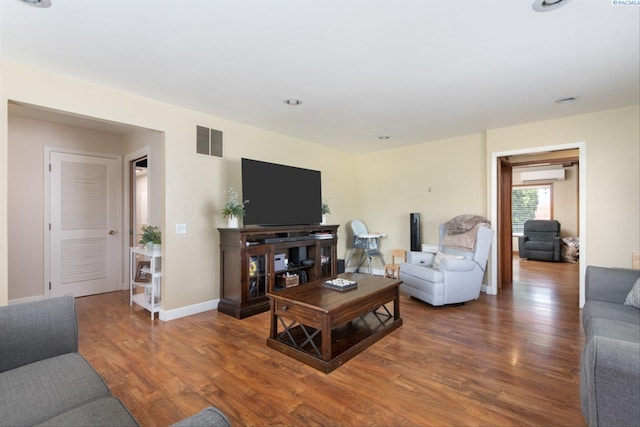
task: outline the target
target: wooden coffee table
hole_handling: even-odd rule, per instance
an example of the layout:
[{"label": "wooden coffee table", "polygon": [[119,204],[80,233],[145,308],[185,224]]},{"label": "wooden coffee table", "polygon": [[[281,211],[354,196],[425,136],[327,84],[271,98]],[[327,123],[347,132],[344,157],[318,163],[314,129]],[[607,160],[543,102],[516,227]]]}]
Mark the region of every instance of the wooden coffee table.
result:
[{"label": "wooden coffee table", "polygon": [[305,284],[269,293],[271,312],[271,325],[270,336],[267,340],[268,346],[326,373],[329,373],[377,341],[402,325],[399,301],[400,280],[355,273],[348,273],[337,276],[346,279],[355,280],[358,284],[355,289],[340,291],[326,288],[323,281]]}]

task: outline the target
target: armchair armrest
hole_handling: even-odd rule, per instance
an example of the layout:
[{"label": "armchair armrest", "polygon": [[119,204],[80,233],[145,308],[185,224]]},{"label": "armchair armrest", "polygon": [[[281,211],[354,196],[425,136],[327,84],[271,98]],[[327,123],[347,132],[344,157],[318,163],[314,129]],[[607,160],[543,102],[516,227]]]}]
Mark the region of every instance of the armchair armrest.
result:
[{"label": "armchair armrest", "polygon": [[526,258],[526,254],[524,246],[525,246],[525,243],[528,239],[528,237],[523,235],[524,236],[518,236],[518,245],[519,257],[522,258]]},{"label": "armchair armrest", "polygon": [[0,372],[59,355],[78,351],[78,332],[74,298],[70,295],[62,297],[0,307],[0,362]]},{"label": "armchair armrest", "polygon": [[560,261],[561,251],[561,246],[562,244],[561,237],[557,236],[558,237],[554,237],[554,252],[553,259],[556,261]]},{"label": "armchair armrest", "polygon": [[432,266],[435,258],[435,254],[428,252],[421,252],[413,251],[407,253],[407,263],[412,264],[428,266]]},{"label": "armchair armrest", "polygon": [[477,265],[475,261],[464,259],[443,259],[439,265],[439,271],[470,271],[474,269]]}]

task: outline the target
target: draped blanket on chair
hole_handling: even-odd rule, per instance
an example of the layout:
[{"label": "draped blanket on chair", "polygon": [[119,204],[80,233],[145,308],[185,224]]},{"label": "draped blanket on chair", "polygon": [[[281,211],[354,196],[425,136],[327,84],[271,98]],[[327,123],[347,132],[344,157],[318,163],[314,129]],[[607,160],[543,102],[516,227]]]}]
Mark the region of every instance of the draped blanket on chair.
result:
[{"label": "draped blanket on chair", "polygon": [[477,237],[477,231],[478,227],[490,227],[490,221],[482,216],[469,214],[459,215],[446,222],[445,224],[447,231],[442,242],[443,246],[455,247],[464,250],[473,250],[475,246],[475,242]]}]

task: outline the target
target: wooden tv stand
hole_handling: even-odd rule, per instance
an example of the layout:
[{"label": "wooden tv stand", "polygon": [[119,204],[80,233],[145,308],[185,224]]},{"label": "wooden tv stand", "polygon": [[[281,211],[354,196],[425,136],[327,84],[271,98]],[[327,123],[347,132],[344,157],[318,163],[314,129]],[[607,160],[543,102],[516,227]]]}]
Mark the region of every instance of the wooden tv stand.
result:
[{"label": "wooden tv stand", "polygon": [[337,273],[337,230],[340,225],[303,225],[298,226],[230,228],[219,228],[220,238],[220,268],[221,298],[218,307],[218,311],[240,319],[269,310],[270,305],[267,293],[286,287],[297,280],[299,282],[313,282],[321,279],[334,277]]}]

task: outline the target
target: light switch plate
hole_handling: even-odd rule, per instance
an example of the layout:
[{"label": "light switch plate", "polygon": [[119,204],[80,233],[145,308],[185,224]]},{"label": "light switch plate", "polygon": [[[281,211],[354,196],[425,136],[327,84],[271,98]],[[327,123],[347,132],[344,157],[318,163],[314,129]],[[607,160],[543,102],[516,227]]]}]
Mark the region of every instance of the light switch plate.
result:
[{"label": "light switch plate", "polygon": [[187,234],[187,224],[176,224],[176,234]]}]

